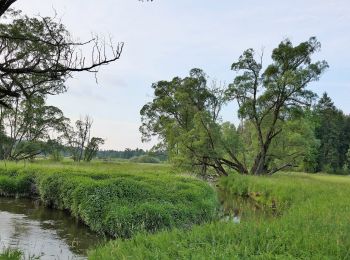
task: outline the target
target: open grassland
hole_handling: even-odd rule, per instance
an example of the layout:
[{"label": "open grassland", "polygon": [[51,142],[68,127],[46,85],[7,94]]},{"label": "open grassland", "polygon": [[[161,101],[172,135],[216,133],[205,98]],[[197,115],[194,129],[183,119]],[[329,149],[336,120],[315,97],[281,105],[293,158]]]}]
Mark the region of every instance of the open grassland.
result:
[{"label": "open grassland", "polygon": [[195,227],[191,230],[186,232],[176,229],[169,232],[163,232],[153,235],[140,234],[129,240],[124,241],[118,240],[110,242],[106,246],[90,252],[90,259],[263,259],[350,259],[350,178],[324,175],[288,174],[284,173],[269,177],[250,177],[234,175],[220,180],[219,184],[221,199],[227,203],[237,199],[245,201],[247,206],[243,208],[241,224],[222,222],[216,222]]},{"label": "open grassland", "polygon": [[174,228],[188,228],[195,224],[211,221],[215,216],[218,203],[215,191],[207,183],[188,176],[184,176],[173,174],[167,165],[116,163],[75,164],[71,163],[50,164],[43,161],[35,164],[28,164],[0,163],[0,194],[4,196],[16,196],[39,197],[47,206],[69,211],[73,215],[80,219],[94,231],[114,237],[128,238],[139,232],[152,232]]}]

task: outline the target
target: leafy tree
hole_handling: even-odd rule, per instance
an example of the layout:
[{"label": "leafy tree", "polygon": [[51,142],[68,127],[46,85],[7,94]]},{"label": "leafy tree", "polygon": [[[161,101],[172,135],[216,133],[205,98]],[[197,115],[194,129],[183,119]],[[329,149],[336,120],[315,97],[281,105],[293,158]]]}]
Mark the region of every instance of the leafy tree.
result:
[{"label": "leafy tree", "polygon": [[[141,110],[142,122],[141,130],[144,140],[148,140],[152,135],[158,135],[167,147],[171,159],[183,165],[202,167],[202,174],[206,174],[208,167],[215,169],[218,174],[227,175],[227,169],[232,169],[243,174],[272,174],[280,170],[293,166],[297,157],[301,157],[302,153],[295,151],[294,157],[284,149],[283,158],[277,159],[270,159],[274,156],[271,146],[276,151],[281,152],[277,139],[282,132],[290,129],[291,134],[298,126],[290,122],[293,115],[298,113],[303,113],[303,109],[309,107],[316,96],[313,92],[307,89],[309,83],[318,79],[328,66],[325,61],[311,63],[311,55],[320,49],[320,44],[314,37],[294,47],[289,40],[282,41],[272,54],[272,63],[263,71],[262,60],[256,60],[252,48],[245,51],[238,61],[232,65],[232,71],[241,72],[227,88],[223,94],[222,90],[208,87],[205,74],[200,69],[195,69],[190,72],[190,76],[183,79],[177,77],[170,81],[160,81],[153,85],[155,97],[152,102],[145,105]],[[223,104],[235,100],[239,106],[238,114],[242,123],[237,129],[230,123],[221,124],[219,116],[220,110]],[[285,133],[288,143],[300,146],[302,136],[292,136]],[[303,124],[307,132],[307,136],[311,136],[312,130],[307,124]]]},{"label": "leafy tree", "polygon": [[315,108],[315,115],[317,123],[316,132],[315,130],[316,136],[320,141],[320,147],[318,157],[318,171],[337,172],[342,170],[346,163],[346,155],[349,149],[350,139],[349,131],[350,129],[349,120],[343,113],[343,112],[336,108],[333,102],[326,92],[324,93]]},{"label": "leafy tree", "polygon": [[217,171],[226,174],[223,168],[219,149],[216,147],[221,145],[220,137],[220,128],[217,123],[221,106],[223,103],[222,92],[218,87],[209,88],[207,82],[206,76],[202,70],[198,69],[192,69],[189,76],[185,78],[176,77],[170,81],[160,81],[152,85],[155,95],[153,101],[145,105],[140,112],[142,117],[142,126],[139,128],[143,135],[143,140],[147,142],[153,135],[158,135],[167,148],[170,159],[176,164],[186,168],[189,167],[200,167],[203,175],[205,175],[208,167],[212,167]]},{"label": "leafy tree", "polygon": [[96,137],[92,137],[88,144],[87,144],[84,155],[84,161],[90,162],[96,155],[98,151],[100,146],[104,144],[104,139]]},{"label": "leafy tree", "polygon": [[237,101],[239,108],[238,114],[241,119],[251,122],[257,133],[258,149],[252,166],[249,171],[252,174],[258,175],[263,174],[270,174],[290,166],[290,162],[284,164],[271,169],[268,160],[270,147],[273,140],[283,131],[285,119],[291,111],[296,108],[305,106],[309,106],[315,94],[307,89],[307,85],[311,82],[319,79],[319,77],[328,66],[325,61],[311,63],[311,55],[320,49],[320,43],[314,38],[310,38],[309,40],[294,47],[289,40],[282,41],[277,48],[273,50],[272,57],[273,63],[262,72],[262,62],[255,59],[253,49],[246,50],[236,63],[233,63],[232,70],[242,73],[235,78],[233,83],[229,85],[227,92],[227,99]]},{"label": "leafy tree", "polygon": [[2,120],[3,126],[7,134],[7,141],[4,147],[4,158],[10,160],[17,160],[30,159],[42,152],[44,142],[50,139],[52,135],[56,135],[62,132],[68,121],[64,116],[62,111],[56,107],[46,105],[44,98],[39,96],[31,98],[30,100],[15,100],[14,109],[5,109],[2,115]]}]

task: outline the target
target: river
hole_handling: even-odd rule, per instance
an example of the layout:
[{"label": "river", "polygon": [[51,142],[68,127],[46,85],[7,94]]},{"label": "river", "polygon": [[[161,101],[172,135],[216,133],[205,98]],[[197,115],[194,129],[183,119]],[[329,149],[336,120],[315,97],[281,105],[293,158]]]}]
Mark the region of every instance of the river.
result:
[{"label": "river", "polygon": [[24,259],[31,259],[39,257],[43,260],[48,259],[86,259],[88,249],[104,242],[105,239],[91,231],[84,225],[71,216],[66,212],[47,208],[32,200],[26,199],[16,199],[0,197],[0,251],[5,248],[12,248],[19,249],[24,255]]}]

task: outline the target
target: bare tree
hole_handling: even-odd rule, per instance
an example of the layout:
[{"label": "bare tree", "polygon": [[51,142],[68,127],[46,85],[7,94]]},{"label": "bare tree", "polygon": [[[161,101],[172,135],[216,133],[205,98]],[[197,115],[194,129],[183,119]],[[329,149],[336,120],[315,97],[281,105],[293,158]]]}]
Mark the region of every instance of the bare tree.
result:
[{"label": "bare tree", "polygon": [[[17,98],[21,96],[27,97],[35,93],[48,94],[56,94],[65,91],[64,82],[67,78],[71,77],[73,72],[80,72],[84,71],[88,72],[97,73],[100,67],[108,64],[119,59],[123,48],[123,42],[113,46],[111,41],[107,41],[96,36],[87,42],[80,42],[74,41],[62,23],[54,17],[43,17],[31,18],[21,15],[17,12],[11,12],[11,16],[6,23],[0,23],[0,105],[9,106],[7,99],[13,97]],[[86,49],[90,49],[91,57],[89,58],[83,54]],[[27,84],[29,80],[31,84]]]},{"label": "bare tree", "polygon": [[[97,73],[101,66],[110,64],[120,58],[124,45],[123,41],[114,45],[111,40],[107,41],[96,36],[89,40],[84,42],[75,41],[70,35],[61,22],[54,18],[47,17],[31,18],[24,16],[18,16],[19,12],[15,12],[9,8],[17,1],[15,0],[0,0],[0,18],[6,20],[0,26],[0,105],[9,107],[8,99],[24,96],[28,98],[28,92],[34,93],[41,92],[45,94],[57,94],[65,90],[62,83],[67,77],[71,77],[73,72],[88,72]],[[56,82],[60,87],[59,91],[45,88],[41,88],[43,82]],[[29,76],[30,77],[36,77],[36,82],[29,86],[20,81]],[[91,54],[89,57],[83,54],[87,48]],[[148,2],[153,0],[145,0]]]},{"label": "bare tree", "polygon": [[100,145],[104,144],[104,139],[96,137],[91,137],[91,130],[93,123],[92,118],[87,115],[85,118],[76,121],[75,127],[67,127],[65,130],[65,136],[68,142],[72,156],[73,160],[79,162],[83,160],[86,161],[90,161],[96,154],[98,150]]},{"label": "bare tree", "polygon": [[84,120],[78,120],[76,123],[77,130],[78,144],[79,153],[78,157],[78,161],[81,161],[83,157],[83,153],[86,146],[90,139],[91,129],[93,122],[93,121],[90,116],[85,116]]}]

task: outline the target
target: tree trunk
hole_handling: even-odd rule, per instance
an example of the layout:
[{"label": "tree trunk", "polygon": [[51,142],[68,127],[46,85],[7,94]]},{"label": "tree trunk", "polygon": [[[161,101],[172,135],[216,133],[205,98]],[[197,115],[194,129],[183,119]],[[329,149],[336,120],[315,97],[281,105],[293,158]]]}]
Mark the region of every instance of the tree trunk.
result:
[{"label": "tree trunk", "polygon": [[263,175],[268,173],[267,162],[266,164],[267,154],[267,149],[264,145],[264,148],[259,153],[256,157],[253,165],[251,169],[250,174],[255,175]]}]

